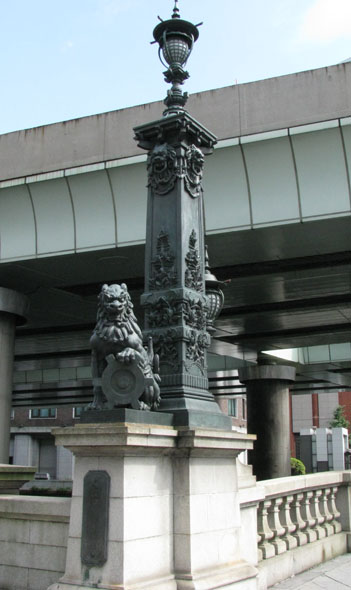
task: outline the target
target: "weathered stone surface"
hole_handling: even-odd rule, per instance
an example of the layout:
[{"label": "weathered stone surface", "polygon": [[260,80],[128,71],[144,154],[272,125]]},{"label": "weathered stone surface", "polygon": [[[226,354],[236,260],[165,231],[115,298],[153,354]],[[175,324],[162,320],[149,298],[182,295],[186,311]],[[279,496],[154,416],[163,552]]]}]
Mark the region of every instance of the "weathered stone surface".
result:
[{"label": "weathered stone surface", "polygon": [[91,567],[101,566],[107,561],[108,553],[109,499],[110,501],[110,475],[105,471],[91,470],[84,476],[83,503],[82,528],[81,553],[81,560],[84,565]]},{"label": "weathered stone surface", "polygon": [[[71,590],[71,586],[83,589],[98,585],[102,588],[109,588],[114,585],[125,589],[131,587],[141,590],[152,587],[156,590],[176,590],[187,587],[188,580],[194,580],[193,589],[200,590],[212,587],[225,588],[233,586],[233,590],[255,590],[256,569],[240,558],[240,512],[238,508],[239,497],[236,473],[236,459],[239,453],[253,445],[253,437],[228,431],[166,427],[161,425],[131,424],[81,424],[71,428],[55,429],[56,441],[70,448],[75,453],[75,475],[65,577],[50,590]],[[80,550],[84,497],[84,479],[87,473],[97,471],[97,466],[111,477],[109,532],[107,561],[98,567],[88,567],[76,560]]]}]

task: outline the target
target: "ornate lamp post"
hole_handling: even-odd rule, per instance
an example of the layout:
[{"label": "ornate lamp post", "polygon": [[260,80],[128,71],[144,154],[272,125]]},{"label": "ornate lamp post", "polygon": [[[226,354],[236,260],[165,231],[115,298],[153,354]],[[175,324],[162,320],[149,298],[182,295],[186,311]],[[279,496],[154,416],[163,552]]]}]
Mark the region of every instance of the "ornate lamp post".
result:
[{"label": "ornate lamp post", "polygon": [[148,200],[145,261],[145,292],[142,297],[142,304],[145,309],[145,337],[152,335],[155,351],[160,357],[161,389],[161,410],[174,413],[175,424],[198,425],[221,428],[231,428],[231,420],[222,414],[208,389],[206,352],[210,342],[207,324],[208,298],[205,292],[205,259],[203,193],[202,183],[204,156],[211,153],[216,142],[215,136],[192,117],[184,108],[188,95],[181,92],[181,86],[189,74],[183,69],[199,34],[197,26],[180,18],[176,1],[171,20],[161,21],[153,31],[154,39],[158,43],[161,60],[169,66],[165,74],[166,82],[173,84],[165,100],[166,108],[161,119],[135,128],[135,137],[140,147],[148,151]]}]

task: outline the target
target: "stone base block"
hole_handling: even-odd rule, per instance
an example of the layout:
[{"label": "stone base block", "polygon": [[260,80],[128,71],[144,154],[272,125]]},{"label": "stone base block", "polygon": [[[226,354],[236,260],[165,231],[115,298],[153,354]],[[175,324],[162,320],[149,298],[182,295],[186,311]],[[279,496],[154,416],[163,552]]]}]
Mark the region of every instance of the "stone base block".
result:
[{"label": "stone base block", "polygon": [[101,423],[97,424],[80,424],[72,428],[54,429],[56,443],[70,449],[76,456],[65,574],[50,590],[86,590],[93,588],[106,590],[256,590],[257,570],[242,557],[240,542],[240,516],[237,469],[237,456],[244,450],[253,446],[253,438],[249,435],[225,431],[199,429],[177,428],[157,424],[129,423]]},{"label": "stone base block", "polygon": [[207,428],[231,431],[232,429],[232,422],[230,417],[219,412],[217,413],[203,412],[192,410],[173,410],[174,424],[176,427],[199,428]]},{"label": "stone base block", "polygon": [[100,590],[177,590],[177,585],[173,576],[171,577],[152,580],[138,584],[128,585],[130,584],[116,584],[108,585],[110,584],[86,585],[82,585],[73,581],[65,581],[65,578],[49,587],[48,590],[92,590],[92,588],[97,588]]},{"label": "stone base block", "polygon": [[176,576],[177,584],[177,590],[207,590],[211,589],[220,590],[257,590],[257,569],[246,562],[239,562],[229,567],[217,571],[215,570],[209,571],[205,574],[189,576]]},{"label": "stone base block", "polygon": [[81,423],[89,424],[96,423],[123,423],[146,424],[169,426],[173,426],[173,415],[168,413],[155,412],[135,410],[128,408],[115,408],[117,409],[105,410],[85,410],[82,414],[80,420]]},{"label": "stone base block", "polygon": [[254,567],[244,562],[239,563],[220,571],[213,571],[197,576],[172,577],[150,580],[132,585],[126,584],[111,585],[107,584],[89,585],[82,585],[73,581],[66,581],[65,578],[49,587],[48,590],[90,590],[94,587],[103,590],[207,590],[211,589],[220,590],[257,590],[257,569]]}]

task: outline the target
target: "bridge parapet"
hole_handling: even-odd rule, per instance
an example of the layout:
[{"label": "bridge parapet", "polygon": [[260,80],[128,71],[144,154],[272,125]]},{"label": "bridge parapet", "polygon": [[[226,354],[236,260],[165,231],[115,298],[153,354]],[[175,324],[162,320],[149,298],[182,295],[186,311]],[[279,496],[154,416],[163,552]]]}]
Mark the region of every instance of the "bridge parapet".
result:
[{"label": "bridge parapet", "polygon": [[[242,489],[241,513],[257,510],[257,530],[251,530],[251,537],[257,532],[257,559],[259,566],[259,589],[268,588],[274,584],[324,561],[335,557],[349,550],[351,525],[351,506],[350,502],[351,484],[351,472],[332,471],[320,473],[262,481],[254,488],[250,489],[249,495]],[[252,513],[250,519],[247,514],[244,522],[253,524],[254,520]]]}]

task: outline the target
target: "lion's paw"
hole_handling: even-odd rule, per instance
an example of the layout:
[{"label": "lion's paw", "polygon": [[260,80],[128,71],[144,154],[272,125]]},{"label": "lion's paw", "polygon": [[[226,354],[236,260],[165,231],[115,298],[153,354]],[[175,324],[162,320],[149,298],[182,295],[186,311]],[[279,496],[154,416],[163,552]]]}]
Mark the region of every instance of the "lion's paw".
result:
[{"label": "lion's paw", "polygon": [[127,364],[133,362],[135,359],[135,351],[131,348],[126,348],[121,352],[116,355],[116,359],[119,361]]}]

